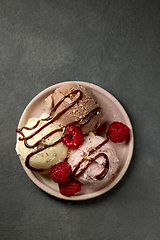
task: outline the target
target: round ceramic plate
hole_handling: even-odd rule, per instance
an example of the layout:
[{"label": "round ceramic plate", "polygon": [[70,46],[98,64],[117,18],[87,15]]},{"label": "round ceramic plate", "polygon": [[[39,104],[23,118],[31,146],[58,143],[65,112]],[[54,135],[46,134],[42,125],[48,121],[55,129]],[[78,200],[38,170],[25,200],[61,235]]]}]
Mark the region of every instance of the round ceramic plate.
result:
[{"label": "round ceramic plate", "polygon": [[[119,157],[119,164],[118,171],[110,181],[105,184],[103,184],[97,188],[84,185],[82,187],[82,191],[73,196],[69,197],[64,196],[59,193],[58,185],[55,183],[48,177],[42,174],[31,171],[27,168],[25,166],[24,162],[20,159],[22,165],[25,171],[31,180],[40,188],[44,191],[51,195],[61,199],[70,200],[83,200],[90,199],[96,197],[105,193],[115,186],[118,183],[125,173],[130,163],[132,157],[134,144],[133,132],[131,123],[128,116],[122,105],[117,101],[118,100],[105,90],[93,84],[85,82],[76,81],[75,83],[81,84],[91,89],[96,96],[99,102],[104,114],[101,126],[99,129],[98,134],[102,136],[105,136],[107,129],[109,124],[114,121],[118,121],[122,122],[128,126],[131,129],[129,141],[121,143],[115,144],[113,142],[113,148],[114,146],[118,159]],[[23,113],[18,124],[18,129],[25,125],[30,117],[40,117],[43,112],[48,112],[45,102],[45,98],[53,92],[57,88],[64,84],[68,83],[70,82],[61,82],[46,89],[40,93],[28,104]]]}]

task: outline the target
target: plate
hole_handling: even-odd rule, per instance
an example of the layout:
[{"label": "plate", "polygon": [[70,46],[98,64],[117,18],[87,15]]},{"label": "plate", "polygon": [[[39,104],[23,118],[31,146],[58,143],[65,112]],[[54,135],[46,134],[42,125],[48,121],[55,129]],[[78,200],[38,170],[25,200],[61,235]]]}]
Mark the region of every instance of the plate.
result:
[{"label": "plate", "polygon": [[[32,171],[25,167],[24,162],[20,159],[22,165],[29,178],[41,189],[47,193],[53,196],[61,199],[78,201],[79,200],[85,200],[93,198],[103,194],[107,192],[115,186],[121,179],[124,175],[127,170],[131,160],[133,152],[134,144],[133,129],[129,118],[126,112],[122,106],[116,98],[108,92],[100,87],[91,83],[84,82],[80,81],[74,82],[82,85],[86,87],[90,88],[97,98],[103,111],[103,118],[101,126],[98,131],[98,134],[104,136],[107,130],[109,124],[114,121],[118,121],[122,122],[127,125],[130,129],[130,138],[128,142],[124,141],[123,143],[113,144],[113,146],[119,159],[119,165],[117,173],[113,177],[107,184],[104,184],[96,189],[89,186],[82,186],[82,191],[73,196],[69,197],[64,196],[59,193],[58,185],[49,178],[42,174],[37,173]],[[48,112],[45,102],[45,98],[53,92],[57,88],[69,82],[68,81],[56,84],[48,88],[41,92],[36,96],[30,102],[25,109],[19,121],[18,128],[22,127],[26,124],[28,119],[32,117],[40,117],[43,112]]]}]

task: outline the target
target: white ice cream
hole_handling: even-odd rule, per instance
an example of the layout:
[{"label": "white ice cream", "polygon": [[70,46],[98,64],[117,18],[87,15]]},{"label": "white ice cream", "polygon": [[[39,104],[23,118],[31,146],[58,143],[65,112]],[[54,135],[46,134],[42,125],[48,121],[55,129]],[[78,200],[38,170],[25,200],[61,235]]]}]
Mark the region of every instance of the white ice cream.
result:
[{"label": "white ice cream", "polygon": [[[54,146],[47,148],[42,151],[39,152],[30,157],[29,163],[31,167],[38,169],[48,169],[52,166],[59,162],[64,161],[66,157],[68,152],[68,148],[61,142]],[[30,153],[35,151],[40,148],[44,147],[46,145],[50,145],[61,138],[62,134],[62,132],[57,132],[52,135],[38,144],[39,145],[33,148],[29,148],[25,146],[24,141],[20,141],[19,138],[23,137],[22,136],[21,134],[17,134],[17,138],[16,151],[23,161],[25,162],[26,158]],[[46,127],[26,142],[31,145],[32,145],[46,135],[56,129],[60,128],[58,124],[56,123],[51,123]],[[43,119],[47,118],[48,115],[45,113],[38,119],[39,118],[30,118],[25,126],[26,127],[31,127],[35,125],[39,119]],[[33,130],[29,130],[23,129],[23,133],[25,137],[30,135],[37,130],[47,122],[45,121],[41,121],[39,125],[34,129]]]}]

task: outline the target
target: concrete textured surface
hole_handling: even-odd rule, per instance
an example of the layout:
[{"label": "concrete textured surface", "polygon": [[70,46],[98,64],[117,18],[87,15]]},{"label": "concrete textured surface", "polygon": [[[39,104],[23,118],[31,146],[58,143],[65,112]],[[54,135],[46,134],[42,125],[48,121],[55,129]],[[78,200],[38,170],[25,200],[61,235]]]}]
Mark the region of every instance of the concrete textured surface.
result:
[{"label": "concrete textured surface", "polygon": [[[0,238],[4,240],[17,239],[27,240],[31,239],[100,240],[104,239],[111,240],[158,240],[160,235],[160,156],[159,152],[160,140],[159,122],[160,118],[160,0],[102,0],[98,1],[92,0],[58,0],[0,0],[0,122],[1,136],[0,140],[1,152],[0,183]],[[105,89],[115,96],[122,104],[126,110],[132,122],[135,136],[135,145],[133,157],[130,166],[122,180],[109,192],[99,197],[87,201],[73,202],[60,200],[45,193],[32,182],[25,173],[15,152],[16,128],[20,117],[24,109],[30,100],[41,91],[54,84],[68,80],[76,80],[94,83]]]}]

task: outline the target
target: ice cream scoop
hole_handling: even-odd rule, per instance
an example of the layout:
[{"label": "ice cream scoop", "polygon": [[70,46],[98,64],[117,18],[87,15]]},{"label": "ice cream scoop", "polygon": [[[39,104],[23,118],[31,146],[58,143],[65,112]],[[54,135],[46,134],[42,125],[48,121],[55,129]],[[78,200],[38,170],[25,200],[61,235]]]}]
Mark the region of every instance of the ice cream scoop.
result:
[{"label": "ice cream scoop", "polygon": [[87,136],[81,146],[76,150],[71,150],[67,161],[71,165],[72,171],[73,176],[77,179],[84,184],[97,184],[102,181],[106,181],[110,179],[110,176],[113,176],[116,172],[118,168],[118,163],[119,161],[113,148],[110,142],[106,139],[100,136]]},{"label": "ice cream scoop", "polygon": [[100,125],[100,124],[102,117],[102,110],[99,104],[97,99],[93,93],[90,89],[78,84],[74,83],[70,83],[63,85],[55,90],[51,95],[46,98],[46,102],[48,107],[50,110],[50,114],[54,119],[56,116],[56,121],[62,125],[60,126],[64,126],[69,125],[75,123],[80,126],[84,134],[88,134],[91,131],[95,131]]},{"label": "ice cream scoop", "polygon": [[63,130],[58,123],[53,122],[49,115],[44,112],[40,118],[29,118],[27,124],[22,128],[17,130],[17,138],[16,151],[17,153],[25,163],[26,167],[34,171],[41,172],[45,170],[50,168],[57,163],[63,161],[66,157],[68,152],[68,148],[62,143],[61,139],[63,132]]}]

